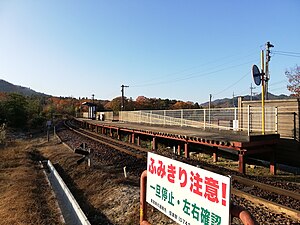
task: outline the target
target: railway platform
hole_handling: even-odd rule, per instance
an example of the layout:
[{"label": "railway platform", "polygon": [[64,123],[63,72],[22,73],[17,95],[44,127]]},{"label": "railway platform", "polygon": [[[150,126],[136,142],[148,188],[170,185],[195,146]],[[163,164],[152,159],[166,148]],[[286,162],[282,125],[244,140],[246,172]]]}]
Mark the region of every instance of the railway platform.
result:
[{"label": "railway platform", "polygon": [[77,123],[81,128],[88,129],[101,134],[107,134],[112,137],[114,133],[119,140],[122,133],[130,136],[130,142],[134,144],[140,145],[140,136],[146,136],[152,140],[152,150],[155,151],[158,141],[163,139],[173,141],[177,143],[177,153],[180,154],[181,148],[183,145],[185,157],[189,158],[189,145],[191,144],[211,147],[214,162],[218,162],[218,152],[227,149],[236,152],[239,158],[238,162],[239,172],[246,173],[246,162],[245,157],[255,154],[262,154],[268,152],[270,156],[270,173],[274,175],[276,172],[276,162],[275,149],[281,135],[277,134],[257,135],[249,136],[241,132],[233,132],[213,130],[205,130],[197,128],[169,126],[157,126],[151,125],[130,123],[105,121],[94,120],[83,118],[76,118]]}]

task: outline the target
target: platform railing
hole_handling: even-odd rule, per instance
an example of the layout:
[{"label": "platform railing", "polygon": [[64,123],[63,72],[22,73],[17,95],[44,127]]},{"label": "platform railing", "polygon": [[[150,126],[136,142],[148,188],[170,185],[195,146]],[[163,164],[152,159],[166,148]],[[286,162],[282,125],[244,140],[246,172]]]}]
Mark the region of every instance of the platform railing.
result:
[{"label": "platform railing", "polygon": [[[170,110],[152,110],[130,111],[123,111],[119,113],[119,121],[155,125],[172,126],[191,127],[205,129],[212,129],[247,132],[248,135],[262,132],[262,111],[261,107],[247,107],[245,108],[214,108],[209,110],[207,109],[192,109]],[[274,107],[265,107],[265,133],[278,133],[278,108]]]}]

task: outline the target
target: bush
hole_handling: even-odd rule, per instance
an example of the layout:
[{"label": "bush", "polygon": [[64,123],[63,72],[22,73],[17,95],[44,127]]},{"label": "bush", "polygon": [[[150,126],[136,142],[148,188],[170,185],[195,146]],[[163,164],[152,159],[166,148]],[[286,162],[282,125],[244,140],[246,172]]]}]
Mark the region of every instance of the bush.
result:
[{"label": "bush", "polygon": [[6,127],[4,123],[3,123],[0,128],[0,143],[1,145],[5,144],[6,138]]}]

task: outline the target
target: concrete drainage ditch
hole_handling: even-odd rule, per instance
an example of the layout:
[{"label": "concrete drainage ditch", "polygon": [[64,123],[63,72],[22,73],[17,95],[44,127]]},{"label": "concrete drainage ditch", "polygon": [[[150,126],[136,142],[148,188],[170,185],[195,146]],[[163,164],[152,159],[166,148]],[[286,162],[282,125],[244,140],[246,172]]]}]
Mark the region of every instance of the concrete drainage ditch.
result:
[{"label": "concrete drainage ditch", "polygon": [[54,167],[50,160],[46,160],[42,162],[43,168],[46,170],[46,174],[52,188],[55,194],[61,211],[65,222],[68,225],[90,225],[90,223],[80,207],[76,200],[63,180],[59,174]]}]

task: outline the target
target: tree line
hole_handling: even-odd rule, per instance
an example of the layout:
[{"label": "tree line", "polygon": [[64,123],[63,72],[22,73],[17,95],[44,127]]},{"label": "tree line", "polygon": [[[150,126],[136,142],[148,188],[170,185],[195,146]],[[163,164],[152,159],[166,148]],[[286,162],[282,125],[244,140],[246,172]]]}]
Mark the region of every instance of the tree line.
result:
[{"label": "tree line", "polygon": [[[57,117],[75,116],[79,116],[88,110],[87,106],[82,105],[85,102],[90,102],[95,104],[98,111],[119,111],[121,108],[121,97],[117,97],[110,101],[84,98],[63,97],[25,96],[15,93],[0,93],[0,125],[5,124],[9,127],[14,128],[23,128],[30,129],[39,128],[45,126],[47,120],[51,120]],[[158,109],[195,109],[201,107],[196,103],[165,99],[148,98],[141,96],[134,100],[130,98],[125,98],[125,110],[138,110],[149,109],[153,110]]]},{"label": "tree line", "polygon": [[[75,116],[80,116],[82,112],[85,112],[89,109],[81,103],[87,102],[91,102],[95,104],[98,111],[120,111],[121,107],[121,97],[117,97],[110,101],[108,100],[101,100],[84,98],[62,97],[36,96],[25,96],[15,93],[6,93],[0,92],[0,125],[4,124],[9,127],[16,128],[37,128],[45,126],[46,120],[51,120],[56,117]],[[202,107],[197,103],[166,99],[156,98],[149,98],[142,96],[140,96],[135,99],[125,97],[124,102],[124,109],[129,111],[136,110],[160,110],[183,109],[198,109]],[[300,67],[296,65],[296,66],[285,72],[285,74],[288,79],[289,84],[287,87],[293,97],[300,97]]]}]

